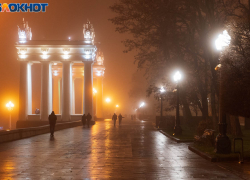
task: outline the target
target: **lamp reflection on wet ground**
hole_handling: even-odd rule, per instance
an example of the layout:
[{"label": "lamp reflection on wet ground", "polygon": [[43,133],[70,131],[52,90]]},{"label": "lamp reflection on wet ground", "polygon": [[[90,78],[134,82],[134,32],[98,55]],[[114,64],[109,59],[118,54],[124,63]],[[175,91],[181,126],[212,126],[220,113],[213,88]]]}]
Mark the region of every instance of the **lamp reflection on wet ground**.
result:
[{"label": "lamp reflection on wet ground", "polygon": [[183,143],[177,144],[156,130],[155,130],[150,121],[129,120],[125,118],[120,126],[117,123],[115,128],[111,119],[107,119],[103,121],[97,121],[95,125],[89,128],[85,127],[79,127],[67,129],[55,132],[55,138],[52,140],[48,134],[41,135],[26,139],[0,144],[0,179],[62,179],[82,179],[86,178],[93,179],[195,179],[242,179],[240,178],[250,179],[249,170],[250,164],[246,163],[242,165],[230,163],[212,163],[205,160],[188,150],[187,144]]}]

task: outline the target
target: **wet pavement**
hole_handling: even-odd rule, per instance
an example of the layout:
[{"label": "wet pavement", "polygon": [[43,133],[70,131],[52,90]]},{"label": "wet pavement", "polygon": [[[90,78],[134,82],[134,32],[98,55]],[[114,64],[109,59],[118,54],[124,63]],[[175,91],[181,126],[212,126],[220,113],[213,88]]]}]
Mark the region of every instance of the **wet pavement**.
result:
[{"label": "wet pavement", "polygon": [[246,163],[241,165],[236,162],[224,163],[213,163],[203,159],[187,149],[188,143],[182,143],[178,144],[154,129],[151,122],[138,120],[134,121],[124,119],[122,125],[114,128],[111,120],[99,121],[93,127],[89,128],[78,127],[55,132],[55,139],[50,139],[49,134],[41,135],[26,139],[0,144],[0,179],[30,179],[34,180],[47,179],[165,179],[171,179],[175,180],[182,179],[225,179],[229,180],[246,179],[250,179],[250,163]]}]

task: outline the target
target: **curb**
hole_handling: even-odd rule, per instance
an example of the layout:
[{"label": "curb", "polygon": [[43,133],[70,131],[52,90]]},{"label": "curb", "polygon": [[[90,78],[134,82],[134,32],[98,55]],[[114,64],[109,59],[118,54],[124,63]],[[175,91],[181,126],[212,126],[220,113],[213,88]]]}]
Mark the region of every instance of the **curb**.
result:
[{"label": "curb", "polygon": [[211,162],[217,162],[217,158],[209,156],[209,155],[205,153],[200,151],[194,147],[192,146],[188,146],[188,149],[193,152],[205,159]]},{"label": "curb", "polygon": [[181,140],[172,136],[161,130],[158,131],[160,132],[169,138],[178,143],[186,143],[193,142],[193,140]]},{"label": "curb", "polygon": [[[190,145],[189,147],[188,145],[188,149],[193,152],[207,160],[211,162],[217,162],[232,161],[239,161],[239,158],[237,157],[230,157],[222,158],[209,155],[206,153],[205,153]],[[245,161],[249,161],[250,159],[249,157],[245,157],[244,160]]]}]

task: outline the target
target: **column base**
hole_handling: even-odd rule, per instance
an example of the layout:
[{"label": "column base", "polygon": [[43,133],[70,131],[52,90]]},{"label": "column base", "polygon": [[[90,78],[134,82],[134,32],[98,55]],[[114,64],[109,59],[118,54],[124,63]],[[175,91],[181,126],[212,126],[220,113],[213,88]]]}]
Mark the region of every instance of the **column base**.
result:
[{"label": "column base", "polygon": [[220,134],[216,137],[215,144],[215,152],[219,154],[230,154],[231,152],[231,141],[228,137],[228,136]]},{"label": "column base", "polygon": [[174,134],[172,135],[181,135],[182,134],[182,130],[181,126],[175,126],[174,129]]}]

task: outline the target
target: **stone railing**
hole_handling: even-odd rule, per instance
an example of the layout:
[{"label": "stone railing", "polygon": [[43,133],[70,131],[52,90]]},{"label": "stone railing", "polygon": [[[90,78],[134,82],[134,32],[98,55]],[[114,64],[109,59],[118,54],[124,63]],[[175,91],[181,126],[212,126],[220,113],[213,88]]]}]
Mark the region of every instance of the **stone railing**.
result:
[{"label": "stone railing", "polygon": [[[49,125],[45,125],[45,126],[34,127],[19,129],[8,131],[0,131],[0,143],[5,142],[17,140],[34,136],[42,134],[49,133],[50,132],[50,128]],[[56,126],[55,131],[56,131],[69,128],[80,126],[82,125],[82,122],[80,121],[72,121],[74,122],[57,123]]]}]

